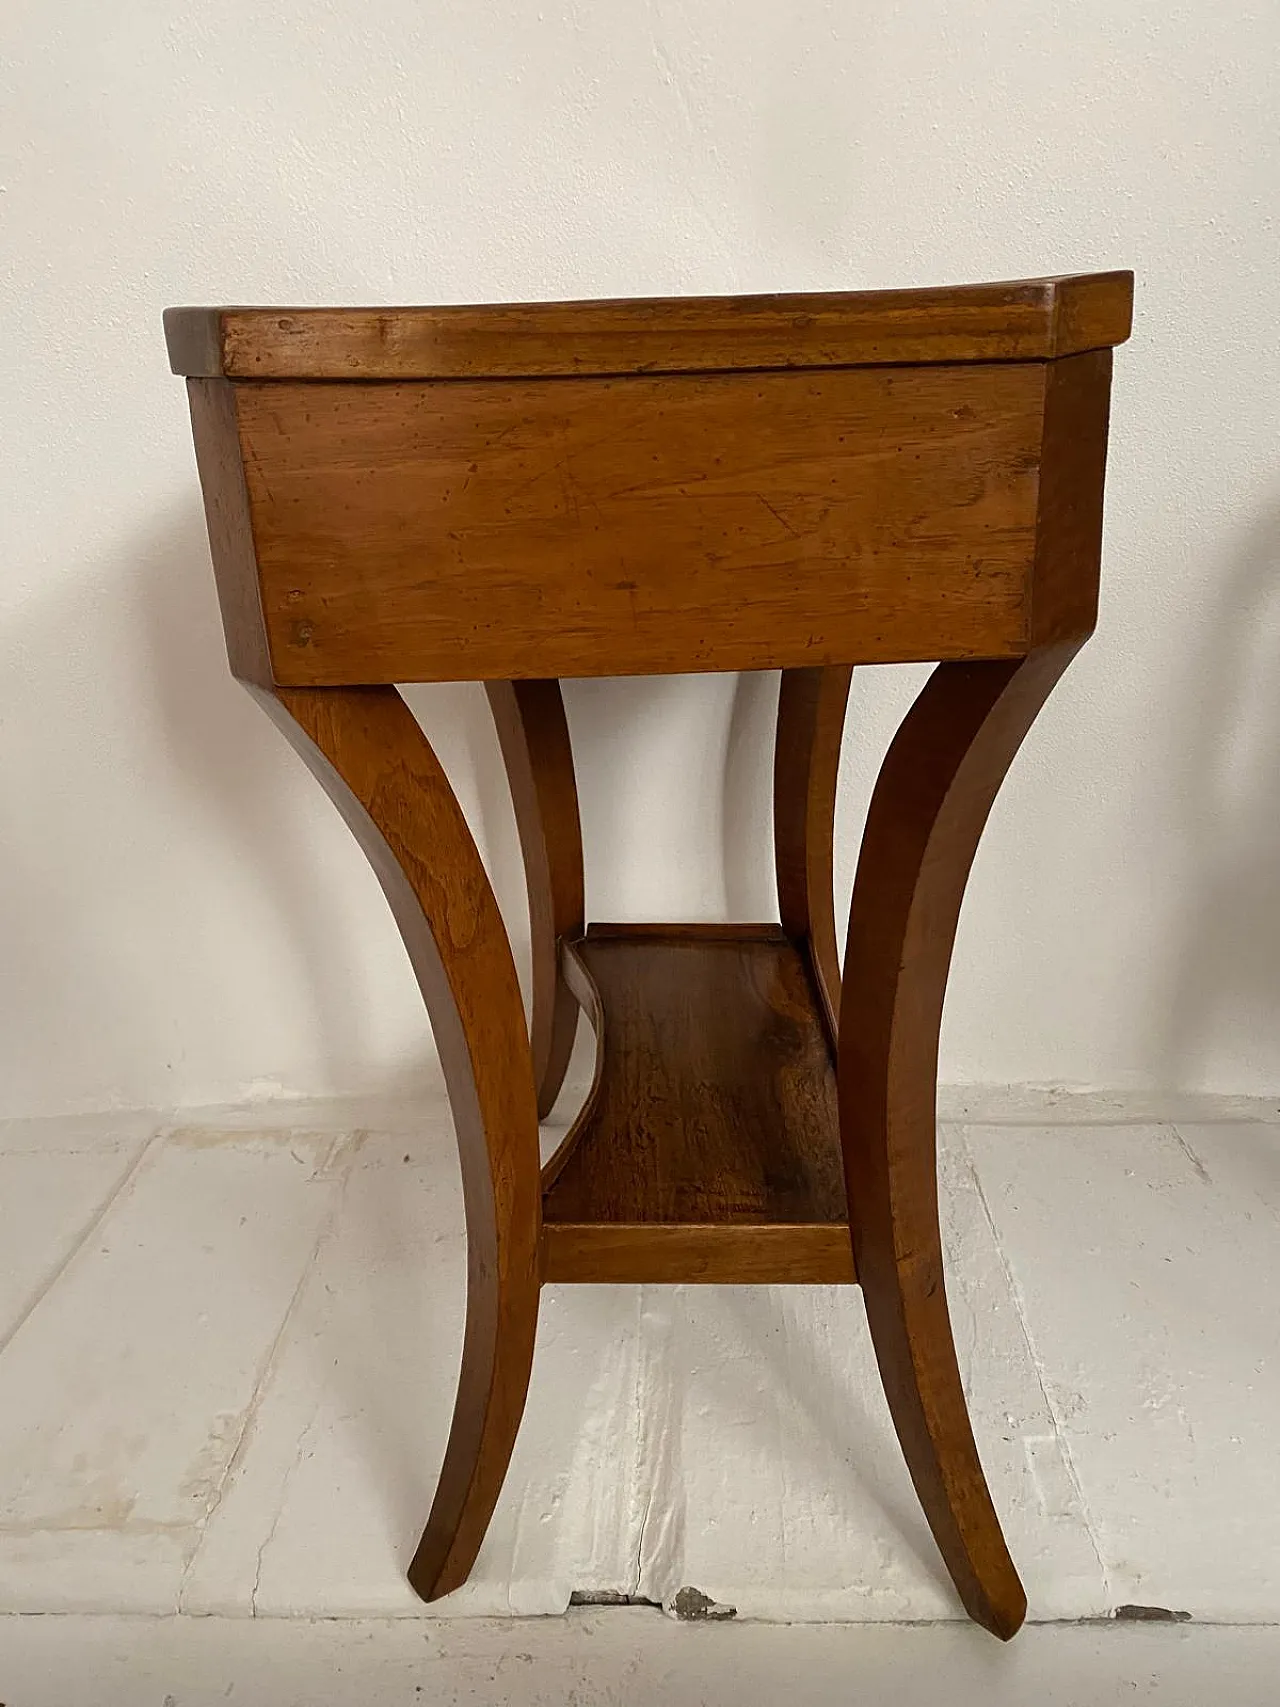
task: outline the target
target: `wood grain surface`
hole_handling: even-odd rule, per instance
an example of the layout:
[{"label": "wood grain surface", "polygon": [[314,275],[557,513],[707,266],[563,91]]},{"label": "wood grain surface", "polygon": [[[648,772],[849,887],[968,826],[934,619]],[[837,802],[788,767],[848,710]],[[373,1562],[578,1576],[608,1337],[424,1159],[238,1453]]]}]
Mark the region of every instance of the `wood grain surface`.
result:
[{"label": "wood grain surface", "polygon": [[270,687],[272,670],[262,608],[253,528],[239,436],[235,387],[228,380],[192,379],[187,382],[188,401],[211,554],[230,668],[236,678],[253,686]]},{"label": "wood grain surface", "polygon": [[1115,273],[911,290],[399,308],[172,308],[164,316],[171,365],[177,373],[245,379],[382,379],[530,376],[898,363],[1046,359],[1122,342],[1131,329],[1132,273]]},{"label": "wood grain surface", "polygon": [[855,1258],[886,1395],[912,1479],[948,1570],[971,1617],[1001,1637],[1013,1635],[1025,1617],[1026,1598],[1000,1528],[975,1445],[948,1315],[938,1217],[935,1110],[938,1043],[947,978],[963,894],[978,841],[1001,782],[1029,726],[1077,647],[1074,641],[1014,663],[945,664],[936,669],[892,742],[873,792],[857,870],[848,931],[840,1022],[839,1099]]},{"label": "wood grain surface", "polygon": [[1034,649],[1092,633],[1097,617],[1112,366],[1111,350],[1099,350],[1052,364],[1048,369],[1036,525],[1036,562],[1032,577],[1028,635]]},{"label": "wood grain surface", "polygon": [[238,420],[273,671],[287,685],[648,673],[1012,655],[1026,650],[1047,375],[1043,363],[602,380],[388,384],[243,384],[236,387]]},{"label": "wood grain surface", "polygon": [[522,851],[528,896],[532,955],[532,995],[531,1042],[540,1119],[550,1114],[562,1086],[575,1039],[580,1007],[560,972],[560,939],[580,936],[584,929],[584,879],[581,830],[570,736],[559,682],[545,679],[519,682],[489,682],[486,689],[508,776]]},{"label": "wood grain surface", "polygon": [[838,1028],[840,977],[833,890],[833,849],[840,755],[852,671],[848,666],[823,669],[783,670],[780,683],[773,777],[773,815],[776,876],[782,929],[809,957],[833,1040]]},{"label": "wood grain surface", "polygon": [[802,957],[776,927],[760,926],[756,933],[720,934],[714,926],[668,936],[661,927],[615,935],[596,927],[567,951],[594,986],[602,1019],[599,1082],[544,1196],[546,1223],[719,1225],[847,1223],[831,1054]]},{"label": "wood grain surface", "polygon": [[735,1224],[573,1223],[546,1222],[543,1231],[543,1276],[545,1281],[602,1284],[811,1284],[832,1285],[853,1284],[857,1277],[846,1223]]},{"label": "wood grain surface", "polygon": [[467,1306],[462,1365],[452,1426],[428,1523],[409,1573],[423,1599],[435,1599],[466,1581],[503,1482],[525,1402],[535,1338],[539,1290],[540,1210],[538,1130],[532,1071],[516,971],[498,907],[461,811],[426,737],[394,688],[373,687],[338,691],[259,692],[258,698],[325,788],[360,843],[390,903],[429,1011],[451,1103],[461,1162],[468,1245]]}]

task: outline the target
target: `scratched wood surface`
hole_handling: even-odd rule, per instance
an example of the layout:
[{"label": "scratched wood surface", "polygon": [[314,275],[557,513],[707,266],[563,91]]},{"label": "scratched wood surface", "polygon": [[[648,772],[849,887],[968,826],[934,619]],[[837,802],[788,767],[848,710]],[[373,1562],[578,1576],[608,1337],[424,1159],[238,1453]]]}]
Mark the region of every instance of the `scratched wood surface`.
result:
[{"label": "scratched wood surface", "polygon": [[793,373],[363,385],[287,382],[237,385],[236,401],[269,647],[276,681],[296,685],[619,674],[1013,655],[1026,648],[1047,368],[1035,363]]}]

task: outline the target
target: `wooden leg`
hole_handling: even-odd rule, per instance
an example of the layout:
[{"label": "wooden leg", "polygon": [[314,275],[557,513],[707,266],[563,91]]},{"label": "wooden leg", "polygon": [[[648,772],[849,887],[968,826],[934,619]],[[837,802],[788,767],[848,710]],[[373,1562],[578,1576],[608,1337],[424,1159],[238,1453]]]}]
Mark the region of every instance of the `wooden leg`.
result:
[{"label": "wooden leg", "polygon": [[833,894],[833,837],[840,751],[852,671],[848,666],[787,669],[781,672],[775,753],[773,798],[775,857],[781,924],[787,935],[807,952],[834,1037],[840,1002],[840,977]]},{"label": "wooden leg", "polygon": [[578,1006],[562,975],[559,962],[559,940],[581,935],[584,928],[584,879],[580,822],[570,739],[559,682],[545,679],[487,683],[486,688],[506,767],[516,815],[528,890],[533,970],[531,1039],[540,1118],[550,1113],[562,1086],[576,1034]]},{"label": "wooden leg", "polygon": [[476,1557],[503,1482],[524,1405],[536,1334],[541,1226],[538,1133],[533,1078],[516,971],[499,910],[461,810],[433,751],[395,689],[390,687],[252,690],[308,763],[362,846],[389,900],[426,1001],[444,1070],[459,1143],[468,1238],[468,1287],[463,1362],[449,1442],[428,1524],[408,1575],[423,1599],[436,1599],[463,1583]]},{"label": "wooden leg", "polygon": [[935,1114],[938,1039],[947,977],[963,892],[981,832],[1001,782],[1028,728],[1079,644],[1074,642],[1012,661],[943,664],[935,670],[892,743],[873,794],[854,889],[844,970],[838,1070],[840,1117],[855,1259],[886,1394],[909,1471],[944,1560],[970,1617],[1004,1639],[1014,1634],[1025,1618],[1026,1598],[1003,1537],[973,1439],[946,1303],[938,1222]]}]

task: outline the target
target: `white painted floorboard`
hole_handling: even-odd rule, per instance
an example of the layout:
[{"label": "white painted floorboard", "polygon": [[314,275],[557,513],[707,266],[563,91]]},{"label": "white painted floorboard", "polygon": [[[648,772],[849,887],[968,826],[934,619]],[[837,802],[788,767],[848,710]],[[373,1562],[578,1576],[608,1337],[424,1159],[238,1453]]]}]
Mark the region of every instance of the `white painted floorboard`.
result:
[{"label": "white painted floorboard", "polygon": [[1280,1126],[1220,1125],[971,1130],[969,1138],[1065,1447],[1076,1473],[1108,1577],[1112,1602],[1152,1602],[1218,1621],[1280,1622]]},{"label": "white painted floorboard", "polygon": [[680,1625],[647,1608],[580,1610],[556,1620],[352,1621],[0,1617],[0,1688],[9,1707],[465,1707],[847,1707],[939,1707],[1131,1707],[1135,1702],[1175,1707],[1271,1707],[1280,1673],[1280,1629],[1268,1627],[1046,1625],[1027,1629],[1007,1647],[969,1625]]},{"label": "white painted floorboard", "polygon": [[[691,1586],[750,1619],[908,1621],[958,1616],[892,1437],[856,1290],[767,1288],[548,1288],[528,1409],[508,1484],[471,1583],[445,1604],[422,1608],[402,1576],[431,1496],[451,1411],[461,1334],[464,1255],[456,1161],[445,1109],[315,1107],[206,1113],[162,1128],[155,1118],[0,1125],[0,1611],[402,1619],[411,1629],[500,1615],[562,1612],[575,1590],[669,1600]],[[953,1316],[982,1453],[1037,1620],[1096,1618],[1132,1601],[1220,1621],[1280,1623],[1280,1495],[1275,1452],[1280,1396],[1280,1125],[1273,1118],[1142,1124],[1070,1124],[1061,1106],[1035,1123],[947,1126],[942,1190]]]},{"label": "white painted floorboard", "polygon": [[155,1127],[154,1118],[94,1119],[89,1120],[0,1122],[0,1281],[0,1349],[8,1343],[126,1179]]}]

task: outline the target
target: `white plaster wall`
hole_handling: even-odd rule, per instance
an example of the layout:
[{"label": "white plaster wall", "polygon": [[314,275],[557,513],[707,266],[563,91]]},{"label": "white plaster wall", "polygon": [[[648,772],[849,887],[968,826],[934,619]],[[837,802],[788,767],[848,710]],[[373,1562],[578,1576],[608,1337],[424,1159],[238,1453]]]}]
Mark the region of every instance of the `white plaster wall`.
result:
[{"label": "white plaster wall", "polygon": [[[318,791],[225,671],[180,383],[167,374],[159,315],[171,301],[383,302],[904,285],[1132,264],[1138,275],[1137,335],[1118,357],[1102,629],[1045,714],[997,809],[967,903],[944,1045],[948,1079],[1268,1091],[1280,1085],[1280,342],[1274,324],[1280,13],[1260,0],[984,0],[910,5],[881,0],[658,0],[492,4],[492,0],[221,0],[5,0],[0,38],[0,1113],[218,1100],[247,1093],[405,1089],[431,1062],[415,994],[377,890]],[[754,679],[585,684],[572,689],[596,916],[751,916],[771,909],[766,747],[770,683]],[[513,924],[521,919],[514,835],[479,691],[429,689],[417,701],[487,849]],[[846,882],[872,755],[917,674],[864,673],[850,715],[841,867]]]}]

